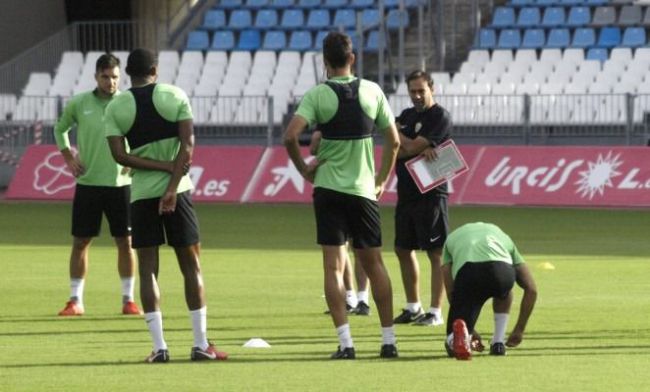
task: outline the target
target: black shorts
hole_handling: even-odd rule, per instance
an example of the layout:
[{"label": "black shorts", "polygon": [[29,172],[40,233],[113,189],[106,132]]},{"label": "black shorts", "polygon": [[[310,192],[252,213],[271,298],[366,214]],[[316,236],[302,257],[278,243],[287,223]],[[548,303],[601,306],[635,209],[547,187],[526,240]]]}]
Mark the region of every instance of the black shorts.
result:
[{"label": "black shorts", "polygon": [[324,188],[319,187],[314,188],[313,197],[317,228],[317,244],[335,246],[344,245],[348,239],[352,239],[353,248],[359,249],[379,247],[382,245],[381,236],[380,216],[377,202],[363,197],[339,192]]},{"label": "black shorts", "polygon": [[131,204],[133,228],[132,248],[140,248],[158,246],[166,243],[173,247],[185,247],[199,243],[199,231],[198,220],[194,212],[189,191],[177,194],[176,207],[174,213],[160,215],[158,211],[160,198],[137,200]]},{"label": "black shorts", "polygon": [[117,187],[101,186],[91,186],[78,184],[76,185],[72,208],[72,228],[71,232],[73,236],[85,238],[98,236],[100,232],[102,219],[102,215],[105,214],[109,224],[110,232],[113,237],[125,237],[131,235],[129,202],[130,194],[130,186]]},{"label": "black shorts", "polygon": [[429,197],[418,200],[401,202],[398,201],[395,211],[395,247],[408,250],[422,249],[423,250],[431,250],[441,248],[446,240],[449,229],[448,218],[447,197]]},{"label": "black shorts", "polygon": [[447,322],[447,334],[451,333],[453,321],[460,318],[466,322],[468,331],[472,331],[478,319],[482,307],[489,298],[506,298],[513,287],[515,282],[515,270],[513,265],[499,261],[490,261],[486,262],[469,262],[463,265],[455,277],[452,296],[450,300],[450,307]]}]

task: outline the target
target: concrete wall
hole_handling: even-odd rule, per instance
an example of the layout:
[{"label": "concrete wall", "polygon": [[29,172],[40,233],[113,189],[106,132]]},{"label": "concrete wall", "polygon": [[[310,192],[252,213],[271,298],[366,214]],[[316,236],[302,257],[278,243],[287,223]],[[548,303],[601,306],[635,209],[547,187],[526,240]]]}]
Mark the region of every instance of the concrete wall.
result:
[{"label": "concrete wall", "polygon": [[0,15],[0,37],[2,37],[2,45],[0,45],[0,65],[46,38],[50,35],[66,27],[66,18],[64,0],[3,0]]}]

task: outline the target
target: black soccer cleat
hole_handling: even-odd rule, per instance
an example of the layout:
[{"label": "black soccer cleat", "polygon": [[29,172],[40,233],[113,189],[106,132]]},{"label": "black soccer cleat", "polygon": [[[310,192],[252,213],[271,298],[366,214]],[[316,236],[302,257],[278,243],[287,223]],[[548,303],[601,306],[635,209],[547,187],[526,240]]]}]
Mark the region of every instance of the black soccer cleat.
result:
[{"label": "black soccer cleat", "polygon": [[424,314],[423,310],[420,308],[415,312],[411,312],[411,311],[407,309],[403,309],[402,313],[392,321],[396,324],[408,324],[415,321],[416,320]]},{"label": "black soccer cleat", "polygon": [[330,356],[331,359],[337,359],[335,360],[344,359],[351,360],[356,358],[355,350],[354,347],[348,347],[341,350],[340,346],[337,346],[337,351]]},{"label": "black soccer cleat", "polygon": [[[346,303],[346,312],[349,314],[354,313],[356,308]],[[331,314],[331,311],[328,309],[324,311],[324,314]]]},{"label": "black soccer cleat", "polygon": [[398,352],[396,346],[393,344],[385,344],[381,346],[380,354],[380,358],[388,358],[386,359],[394,358],[398,358]]},{"label": "black soccer cleat", "polygon": [[446,352],[448,356],[448,357],[453,358],[455,357],[455,354],[453,350],[447,341],[446,340],[444,344]]},{"label": "black soccer cleat", "polygon": [[506,354],[506,348],[504,344],[505,343],[493,343],[490,347],[490,355],[499,356],[505,356]]},{"label": "black soccer cleat", "polygon": [[368,316],[370,313],[370,309],[369,305],[362,301],[360,301],[357,306],[353,311],[354,314],[364,316]]},{"label": "black soccer cleat", "polygon": [[148,363],[164,363],[168,362],[170,358],[168,350],[164,349],[161,349],[157,351],[153,351],[150,355],[145,358],[145,362]]}]

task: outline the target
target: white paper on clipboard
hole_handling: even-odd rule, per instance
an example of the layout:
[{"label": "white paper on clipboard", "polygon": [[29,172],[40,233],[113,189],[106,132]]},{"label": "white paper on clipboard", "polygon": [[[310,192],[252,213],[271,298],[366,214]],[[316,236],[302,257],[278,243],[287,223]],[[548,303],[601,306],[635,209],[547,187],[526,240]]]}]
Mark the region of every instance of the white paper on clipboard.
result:
[{"label": "white paper on clipboard", "polygon": [[406,162],[406,167],[419,189],[421,193],[425,193],[434,188],[452,179],[468,170],[468,166],[453,140],[448,140],[437,147],[436,151],[439,157],[435,160],[429,161],[420,155]]}]

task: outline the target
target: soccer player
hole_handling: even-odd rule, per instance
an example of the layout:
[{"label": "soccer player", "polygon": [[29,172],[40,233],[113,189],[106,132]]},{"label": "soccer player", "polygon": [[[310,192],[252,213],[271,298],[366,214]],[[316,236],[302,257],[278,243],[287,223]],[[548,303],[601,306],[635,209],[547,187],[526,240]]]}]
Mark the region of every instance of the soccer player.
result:
[{"label": "soccer player", "polygon": [[[328,305],[339,339],[339,346],[331,359],[355,359],[355,352],[345,306],[345,291],[342,278],[346,253],[346,241],[350,238],[370,281],[382,328],[383,343],[380,352],[381,358],[394,358],[398,356],[392,316],[392,293],[391,284],[381,256],[381,232],[379,211],[377,200],[382,194],[397,153],[399,142],[393,116],[384,94],[377,84],[352,76],[351,68],[355,59],[350,38],[343,33],[331,32],[323,40],[324,61],[329,80],[311,89],[306,93],[285,132],[284,142],[290,157],[296,168],[307,181],[314,183],[313,199],[317,226],[317,241],[322,247],[324,271],[324,289]],[[323,135],[316,159],[308,164],[302,158],[299,147],[299,135],[308,127],[316,124]],[[384,140],[381,169],[375,174],[372,132],[375,127],[383,132]]]},{"label": "soccer player", "polygon": [[[228,354],[218,351],[207,339],[207,312],[203,282],[199,260],[200,248],[198,223],[190,197],[191,181],[187,173],[192,157],[194,142],[192,112],[188,98],[182,90],[174,86],[155,83],[157,76],[157,58],[150,50],[136,49],[129,54],[126,70],[131,78],[132,88],[115,99],[106,110],[106,133],[112,153],[117,161],[133,169],[131,204],[133,223],[133,247],[137,250],[141,285],[140,293],[146,322],[153,341],[153,352],[146,358],[146,362],[167,362],[169,358],[168,347],[163,335],[162,315],[160,308],[160,292],[157,279],[159,268],[159,246],[166,242],[173,247],[184,279],[185,297],[189,311],[195,341],[190,354],[191,360],[225,360]],[[126,148],[126,140],[130,149],[130,154]]]},{"label": "soccer player", "polygon": [[[83,299],[85,279],[88,268],[89,250],[93,237],[99,236],[103,214],[105,214],[117,248],[118,271],[122,285],[122,313],[128,315],[142,314],[134,301],[135,257],[131,247],[129,205],[130,178],[126,169],[114,161],[104,135],[102,120],[106,106],[119,94],[120,62],[118,58],[106,52],[97,59],[95,77],[97,85],[94,90],[78,94],[69,101],[54,129],[56,143],[70,171],[76,178],[76,185],[72,209],[72,228],[73,244],[69,264],[70,286],[70,297],[63,310],[59,311],[59,316],[82,316],[85,310]],[[74,154],[70,147],[69,133],[75,123],[76,129],[78,154]]]},{"label": "soccer player", "polygon": [[[447,338],[445,345],[448,354],[459,359],[471,359],[470,339],[468,331],[473,331],[483,305],[489,298],[493,298],[494,330],[490,348],[490,355],[506,355],[506,346],[515,347],[521,343],[526,325],[534,307],[537,295],[537,289],[531,273],[511,238],[494,224],[480,222],[464,224],[449,235],[443,249],[443,262],[442,271],[447,292],[450,299],[450,306],[447,323]],[[510,308],[513,300],[512,289],[515,282],[524,290],[521,302],[518,320],[506,342],[505,336]]]},{"label": "soccer player", "polygon": [[[408,93],[414,106],[404,110],[396,120],[400,138],[400,148],[396,165],[398,199],[395,212],[395,252],[398,257],[407,303],[401,314],[394,319],[395,323],[402,324],[412,323],[416,325],[435,326],[444,324],[441,309],[443,290],[443,281],[440,273],[441,259],[441,250],[448,232],[447,183],[443,184],[423,194],[419,190],[406,167],[406,161],[418,155],[423,155],[428,159],[436,159],[436,147],[450,138],[451,122],[449,113],[433,99],[433,81],[428,73],[421,71],[414,71],[407,76]],[[419,296],[419,267],[415,250],[425,250],[431,265],[431,300],[429,309],[424,313]]]}]

